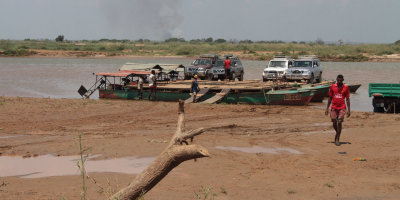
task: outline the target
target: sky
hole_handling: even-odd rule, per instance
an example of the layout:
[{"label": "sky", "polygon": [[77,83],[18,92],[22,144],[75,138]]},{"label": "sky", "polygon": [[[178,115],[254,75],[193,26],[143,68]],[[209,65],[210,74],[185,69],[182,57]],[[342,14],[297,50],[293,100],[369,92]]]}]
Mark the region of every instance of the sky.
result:
[{"label": "sky", "polygon": [[54,39],[59,35],[63,35],[68,40],[126,39],[132,40],[143,39],[162,41],[171,37],[183,38],[187,40],[212,37],[212,39],[266,41],[276,40],[289,41],[312,41],[321,40],[329,42],[336,42],[340,39],[344,42],[369,43],[392,43],[400,39],[400,0],[0,0],[0,39],[22,40],[27,39]]}]

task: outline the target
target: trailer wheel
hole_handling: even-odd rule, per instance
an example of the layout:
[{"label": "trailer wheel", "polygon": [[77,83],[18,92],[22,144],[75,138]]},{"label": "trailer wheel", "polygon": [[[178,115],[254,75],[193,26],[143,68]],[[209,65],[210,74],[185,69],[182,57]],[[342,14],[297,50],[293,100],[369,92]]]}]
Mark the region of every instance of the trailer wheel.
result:
[{"label": "trailer wheel", "polygon": [[374,112],[381,113],[385,112],[385,111],[383,107],[378,107],[374,106],[373,111]]}]

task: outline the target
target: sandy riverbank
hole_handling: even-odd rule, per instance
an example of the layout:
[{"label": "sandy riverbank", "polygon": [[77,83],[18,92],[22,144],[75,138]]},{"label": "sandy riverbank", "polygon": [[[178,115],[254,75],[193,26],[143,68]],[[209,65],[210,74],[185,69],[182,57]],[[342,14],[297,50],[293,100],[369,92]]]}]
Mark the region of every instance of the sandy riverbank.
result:
[{"label": "sandy riverbank", "polygon": [[[145,200],[158,199],[196,199],[195,192],[202,195],[199,191],[202,187],[211,188],[211,193],[217,194],[214,199],[397,199],[400,195],[400,150],[398,146],[400,142],[400,115],[353,112],[351,117],[345,119],[341,146],[336,146],[332,143],[334,136],[329,118],[324,115],[324,110],[307,106],[294,107],[280,106],[224,105],[186,105],[186,128],[215,127],[196,138],[194,142],[207,148],[212,156],[195,161],[187,161],[176,168],[145,196]],[[129,156],[152,157],[161,152],[175,131],[177,118],[177,103],[137,101],[60,99],[36,98],[0,97],[0,156],[32,156],[54,154],[61,156],[77,155],[79,151],[77,141],[78,134],[83,133],[83,145],[91,148],[90,154],[102,154],[97,159],[119,158]],[[80,199],[81,176],[75,175],[38,178],[0,177],[0,199]],[[93,182],[88,181],[88,199],[103,199],[109,194],[127,185],[136,176],[118,173],[90,173],[100,187],[104,187],[102,192]],[[224,149],[232,147],[259,147],[265,153],[253,153]],[[366,162],[352,161],[356,157],[367,158]],[[16,170],[30,166],[15,166]]]},{"label": "sandy riverbank", "polygon": [[[32,49],[34,54],[27,56],[23,56],[25,57],[36,58],[34,57],[41,58],[45,57],[48,58],[50,57],[55,58],[182,58],[195,59],[197,56],[179,56],[173,55],[166,56],[155,53],[151,55],[142,55],[120,54],[112,54],[105,52],[81,51],[54,50]],[[282,53],[281,52],[265,51],[260,51],[255,54],[246,54],[241,51],[237,51],[233,52],[220,52],[219,54],[223,55],[228,54],[233,54],[238,56],[242,59],[247,60],[260,60],[260,56],[256,56],[258,55],[269,54],[273,55]],[[400,62],[400,54],[384,55],[378,56],[380,55],[370,55],[365,53],[362,55],[368,58],[368,62]],[[344,61],[339,58],[332,58],[326,59],[322,58],[323,61],[338,62]]]}]

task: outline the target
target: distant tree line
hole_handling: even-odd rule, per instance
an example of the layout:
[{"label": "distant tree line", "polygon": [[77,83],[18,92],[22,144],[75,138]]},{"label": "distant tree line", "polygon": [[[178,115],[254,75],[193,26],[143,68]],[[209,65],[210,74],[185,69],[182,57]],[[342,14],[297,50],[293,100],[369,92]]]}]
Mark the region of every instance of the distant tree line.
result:
[{"label": "distant tree line", "polygon": [[[228,40],[220,38],[214,40],[212,37],[205,38],[199,39],[186,40],[183,38],[172,37],[162,41],[168,43],[187,43],[185,42],[192,43],[220,43],[243,44],[253,44],[251,43],[260,44],[284,44],[288,43],[297,44],[322,45],[325,45],[326,43],[322,38],[318,38],[314,41],[308,41],[310,42],[302,41],[293,41],[289,42],[281,40],[271,40],[267,41],[263,40],[255,41],[248,39],[241,40],[233,39]],[[78,40],[81,42],[87,42],[96,43],[100,42],[121,43],[156,43],[161,42],[148,39],[139,39],[135,40],[123,39],[108,39],[104,38],[97,40]],[[55,40],[57,42],[64,42],[64,35],[58,35]],[[339,45],[343,45],[343,40],[338,40],[337,43]],[[395,45],[400,45],[400,40],[398,40],[393,43]],[[30,41],[35,39],[29,39],[29,38],[24,41]],[[48,39],[44,40],[45,41]]]}]

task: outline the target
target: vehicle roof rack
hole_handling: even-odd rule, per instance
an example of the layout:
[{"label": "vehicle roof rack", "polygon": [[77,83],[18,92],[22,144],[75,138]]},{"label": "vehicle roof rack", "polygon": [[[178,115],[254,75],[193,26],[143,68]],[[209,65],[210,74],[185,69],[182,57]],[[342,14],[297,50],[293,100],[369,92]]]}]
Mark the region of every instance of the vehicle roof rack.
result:
[{"label": "vehicle roof rack", "polygon": [[274,58],[281,58],[292,59],[292,57],[291,56],[279,55],[275,55]]},{"label": "vehicle roof rack", "polygon": [[203,54],[198,57],[202,58],[217,58],[220,56],[217,54]]},{"label": "vehicle roof rack", "polygon": [[231,54],[226,54],[225,53],[224,58],[229,57],[227,58],[237,59],[238,57],[238,56]]},{"label": "vehicle roof rack", "polygon": [[303,59],[301,58],[306,59],[315,58],[316,59],[319,57],[315,55],[301,55],[297,57],[300,59]]}]

